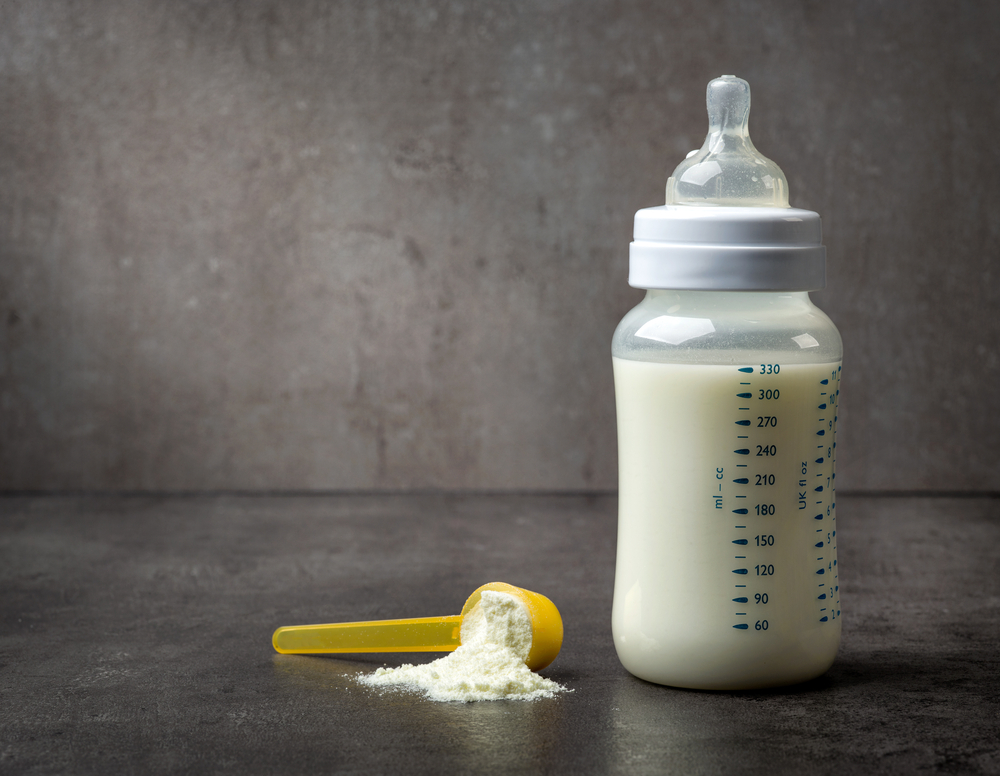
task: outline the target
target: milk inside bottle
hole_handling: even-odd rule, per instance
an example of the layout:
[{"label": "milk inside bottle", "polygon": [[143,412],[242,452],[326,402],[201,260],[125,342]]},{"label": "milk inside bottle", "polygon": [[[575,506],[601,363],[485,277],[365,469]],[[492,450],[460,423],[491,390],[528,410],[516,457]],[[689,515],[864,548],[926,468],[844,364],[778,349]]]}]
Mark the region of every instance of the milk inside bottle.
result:
[{"label": "milk inside bottle", "polygon": [[811,302],[808,292],[825,286],[825,256],[818,214],[789,207],[787,181],[778,166],[755,150],[746,129],[751,97],[747,82],[724,75],[708,84],[709,132],[703,147],[680,164],[668,181],[666,205],[638,211],[630,253],[629,285],[648,290],[645,299],[624,317],[614,335],[612,348],[618,425],[619,469],[619,526],[612,626],[617,654],[628,671],[645,680],[674,686],[707,689],[747,689],[795,683],[821,675],[832,663],[840,641],[841,623],[835,492],[836,430],[842,351],[840,335],[828,317]]}]

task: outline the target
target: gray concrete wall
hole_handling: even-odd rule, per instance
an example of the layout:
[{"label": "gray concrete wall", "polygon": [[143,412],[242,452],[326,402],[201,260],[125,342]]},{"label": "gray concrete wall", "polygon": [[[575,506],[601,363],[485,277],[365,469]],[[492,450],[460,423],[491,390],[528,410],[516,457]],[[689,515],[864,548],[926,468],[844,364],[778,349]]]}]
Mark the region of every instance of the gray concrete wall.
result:
[{"label": "gray concrete wall", "polygon": [[840,465],[842,488],[1000,490],[998,242],[1000,235],[997,61],[991,50],[1000,29],[1000,5],[990,2],[558,2],[222,2],[6,0],[0,14],[0,489],[403,488],[613,489],[616,461],[609,341],[615,324],[642,295],[625,284],[633,211],[662,202],[666,174],[705,136],[704,86],[711,77],[736,72],[754,88],[751,126],[757,146],[786,170],[794,204],[822,212],[829,255],[829,289],[815,296],[843,331],[846,350]]}]

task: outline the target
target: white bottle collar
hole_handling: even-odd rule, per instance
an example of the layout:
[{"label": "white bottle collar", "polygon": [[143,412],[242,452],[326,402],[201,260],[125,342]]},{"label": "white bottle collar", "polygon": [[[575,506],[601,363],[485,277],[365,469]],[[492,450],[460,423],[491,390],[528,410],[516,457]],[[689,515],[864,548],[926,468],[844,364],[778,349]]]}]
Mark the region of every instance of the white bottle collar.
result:
[{"label": "white bottle collar", "polygon": [[705,290],[806,291],[825,288],[825,248],[822,244],[821,222],[818,213],[794,208],[668,205],[639,210],[635,215],[634,240],[630,246],[629,285],[649,289]]}]

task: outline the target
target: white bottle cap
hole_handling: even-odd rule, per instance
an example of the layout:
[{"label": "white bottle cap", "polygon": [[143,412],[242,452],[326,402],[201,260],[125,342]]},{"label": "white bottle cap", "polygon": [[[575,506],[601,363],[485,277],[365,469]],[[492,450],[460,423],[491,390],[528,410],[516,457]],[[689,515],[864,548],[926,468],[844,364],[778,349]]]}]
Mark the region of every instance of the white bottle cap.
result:
[{"label": "white bottle cap", "polygon": [[710,82],[706,93],[710,128],[703,147],[687,156],[667,182],[667,205],[638,211],[635,218],[634,241],[630,246],[629,284],[635,287],[694,290],[813,290],[825,287],[825,248],[822,244],[820,217],[816,212],[789,208],[787,180],[778,166],[755,150],[746,128],[750,104],[749,84],[733,76],[723,76]]}]

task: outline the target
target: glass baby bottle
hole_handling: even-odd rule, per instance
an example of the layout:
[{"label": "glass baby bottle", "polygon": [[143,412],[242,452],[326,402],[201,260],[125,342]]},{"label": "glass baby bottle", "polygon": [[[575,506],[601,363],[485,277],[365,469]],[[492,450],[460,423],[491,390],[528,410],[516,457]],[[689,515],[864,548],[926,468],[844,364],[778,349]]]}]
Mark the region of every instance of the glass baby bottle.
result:
[{"label": "glass baby bottle", "polygon": [[841,635],[835,496],[836,425],[842,353],[841,337],[831,320],[810,301],[809,291],[825,287],[825,256],[818,213],[789,207],[787,180],[777,165],[756,151],[747,131],[750,85],[735,76],[721,76],[707,85],[709,131],[703,147],[689,155],[668,179],[665,205],[637,211],[630,253],[629,285],[647,290],[645,297],[618,325],[612,343],[619,447],[619,524],[612,624],[616,650],[626,670],[647,681],[681,687],[723,690],[759,688],[801,682],[824,673],[833,662]]}]

